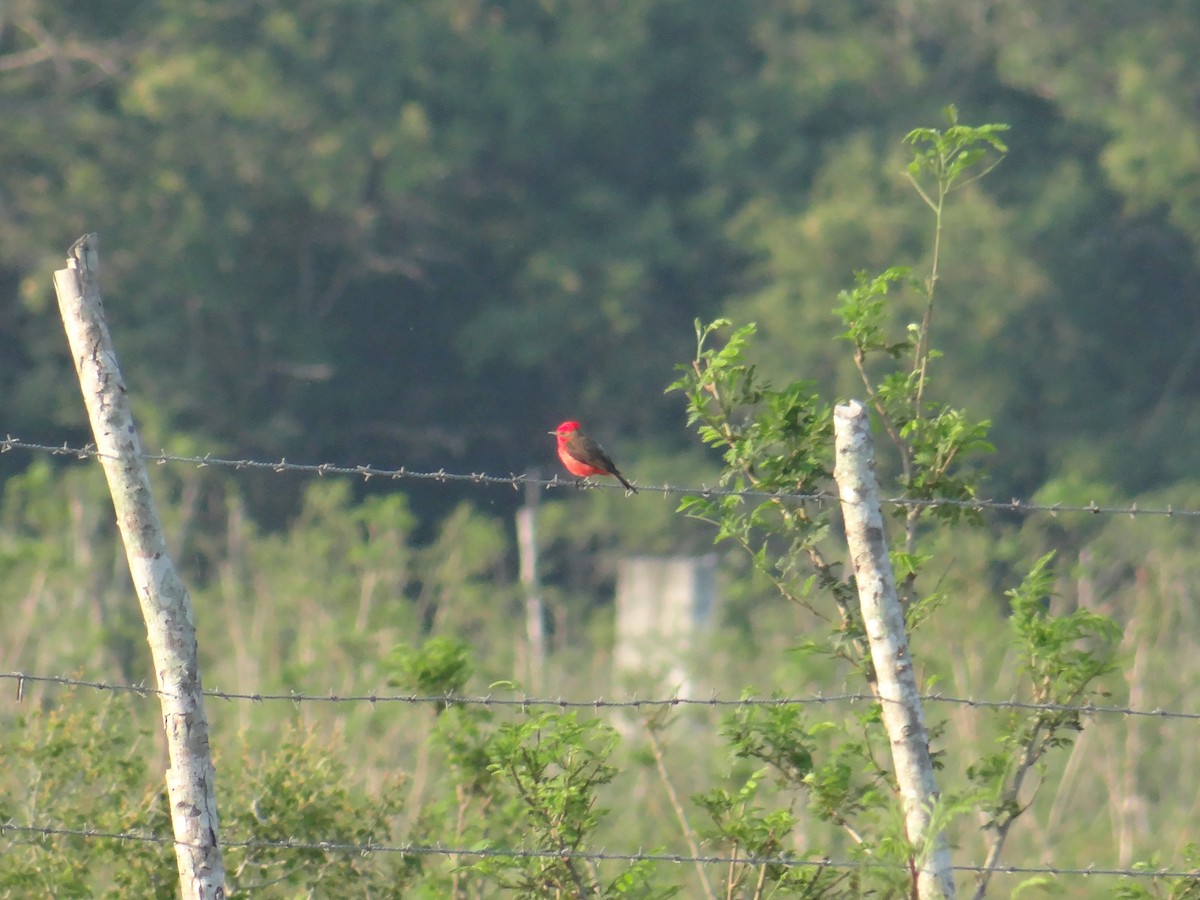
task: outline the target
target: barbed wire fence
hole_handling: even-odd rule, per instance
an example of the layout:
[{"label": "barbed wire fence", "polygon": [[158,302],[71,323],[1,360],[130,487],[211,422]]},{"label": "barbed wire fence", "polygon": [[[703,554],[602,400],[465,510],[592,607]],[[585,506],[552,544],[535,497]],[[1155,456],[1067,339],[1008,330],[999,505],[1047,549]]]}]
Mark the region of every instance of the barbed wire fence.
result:
[{"label": "barbed wire fence", "polygon": [[[457,847],[434,844],[405,843],[396,845],[331,841],[240,839],[222,839],[222,846],[228,849],[258,849],[319,851],[354,855],[381,854],[486,858],[607,861],[713,865],[776,866],[791,868],[858,870],[866,869],[908,871],[908,865],[883,861],[839,860],[829,858],[807,859],[785,855],[767,856],[693,855],[678,853],[620,852],[600,850],[498,848],[473,846]],[[1143,878],[1196,878],[1196,872],[1165,867],[1139,866],[1122,868],[1093,865],[1084,867],[1010,865],[1001,864],[990,869],[997,874]],[[11,833],[33,837],[74,837],[172,846],[184,843],[163,835],[137,831],[116,832],[90,828],[72,828],[49,825],[26,825],[0,821],[0,835]],[[976,874],[987,871],[987,867],[974,864],[958,864],[951,867],[956,872]]]},{"label": "barbed wire fence", "polygon": [[[907,870],[903,864],[860,859],[810,858],[786,854],[759,857],[669,852],[550,849],[406,842],[400,844],[287,838],[274,840],[226,835],[220,843],[227,850],[311,851],[358,856],[377,854],[431,857],[523,859],[573,859],[595,862],[768,866],[809,870]],[[872,694],[853,692],[790,697],[685,697],[576,700],[550,697],[439,694],[433,695],[370,693],[353,695],[321,694],[292,691],[285,693],[240,692],[211,689],[204,692],[208,698],[230,702],[301,704],[392,704],[441,706],[456,704],[503,708],[524,712],[537,708],[572,710],[652,712],[664,708],[695,708],[719,710],[754,707],[853,705],[879,703],[882,699]],[[1166,879],[1200,879],[1200,872],[1145,864],[1122,867],[1093,864],[1082,866],[1003,864],[989,867],[962,862],[951,867],[955,873],[1091,878]],[[953,696],[936,692],[923,694],[921,701],[983,710],[1070,711],[1089,716],[1110,716],[1192,721],[1200,720],[1200,712],[1086,703],[1075,705],[1038,703]],[[43,822],[21,822],[0,820],[0,835],[20,840],[74,838],[174,846],[182,843],[170,835],[136,830],[120,831]],[[39,683],[150,699],[164,692],[142,684],[124,684],[56,675],[10,672],[0,674],[0,680],[13,683],[20,701],[26,683]]]},{"label": "barbed wire fence", "polygon": [[[414,480],[510,487],[517,491],[530,484],[550,489],[600,489],[624,491],[622,485],[605,482],[586,482],[554,476],[548,479],[521,474],[498,475],[481,472],[453,472],[441,467],[437,470],[416,470],[405,467],[389,468],[368,464],[306,463],[289,462],[286,457],[276,461],[247,458],[235,459],[212,454],[194,455],[168,453],[164,450],[157,453],[142,453],[141,458],[150,463],[265,471],[323,476],[349,476],[363,479]],[[1042,503],[1021,499],[883,498],[882,503],[893,506],[927,508],[950,507],[983,512],[1114,515],[1137,517],[1141,516],[1192,519],[1200,518],[1200,508],[1167,506],[1143,507],[1136,503],[1126,505]],[[786,500],[794,502],[837,503],[834,492],[786,493],[668,484],[658,485],[637,483],[638,491],[668,495]],[[92,445],[72,446],[67,443],[53,445],[22,440],[9,434],[0,440],[0,453],[22,450],[81,460],[98,459],[103,455]]]},{"label": "barbed wire fence", "polygon": [[[472,705],[528,711],[533,709],[653,711],[674,708],[734,709],[755,706],[815,706],[880,703],[874,694],[850,692],[776,697],[640,697],[574,699],[547,696],[435,695],[375,692],[350,694],[316,693],[298,689],[271,693],[207,689],[205,697],[228,702],[307,704],[343,704]],[[224,848],[310,851],[362,855],[374,853],[465,858],[560,859],[567,857],[596,862],[771,866],[852,870],[888,868],[890,864],[863,860],[811,859],[785,855],[758,858],[695,854],[534,849],[405,843],[397,844],[296,840],[267,840],[222,836]],[[530,484],[545,489],[625,489],[615,484],[513,474],[380,467],[368,464],[302,463],[204,454],[175,454],[164,451],[141,454],[148,463],[382,480],[413,480],[523,489]],[[882,502],[891,506],[954,507],[981,512],[1058,515],[1078,514],[1191,519],[1200,518],[1200,509],[1174,505],[1143,507],[1137,505],[1039,503],[1015,498],[1008,500],[973,498],[969,500],[886,498]],[[1200,711],[1095,704],[1061,705],[930,693],[922,694],[921,701],[971,709],[1068,712],[1084,715],[1186,721],[1200,721]],[[1136,879],[1200,878],[1196,871],[1137,865],[1126,867],[1101,866],[1001,865],[989,867],[994,874],[1063,877],[1114,877]],[[66,826],[61,823],[15,822],[0,822],[0,834],[26,839],[66,837],[172,845],[180,843],[172,835]],[[0,680],[12,683],[17,701],[23,700],[27,684],[42,684],[143,697],[161,697],[163,692],[150,686],[27,672],[0,673]],[[671,484],[637,484],[639,492],[811,503],[837,503],[834,492],[779,493]],[[19,451],[94,461],[101,455],[93,445],[47,444],[6,435],[0,442],[0,453]],[[956,864],[953,871],[970,875],[985,872],[983,865]]]},{"label": "barbed wire fence", "polygon": [[[551,708],[562,710],[615,710],[651,711],[663,708],[739,709],[749,707],[821,706],[836,704],[878,703],[884,699],[873,694],[853,692],[804,696],[723,698],[718,696],[700,697],[570,699],[555,697],[436,694],[425,695],[376,693],[341,695],[334,693],[323,694],[294,691],[283,693],[258,693],[206,689],[203,695],[217,700],[268,703],[366,704],[371,705],[399,704],[444,706],[457,705],[520,709]],[[1011,710],[1030,712],[1074,712],[1094,716],[1110,715],[1137,718],[1200,720],[1200,712],[1156,708],[1146,709],[1115,705],[1042,703],[953,696],[938,692],[923,693],[920,698],[924,702],[961,706],[972,709]],[[55,675],[9,672],[0,674],[0,681],[15,682],[17,700],[23,699],[25,683],[41,683],[157,698],[167,692],[142,684],[130,685]]]}]

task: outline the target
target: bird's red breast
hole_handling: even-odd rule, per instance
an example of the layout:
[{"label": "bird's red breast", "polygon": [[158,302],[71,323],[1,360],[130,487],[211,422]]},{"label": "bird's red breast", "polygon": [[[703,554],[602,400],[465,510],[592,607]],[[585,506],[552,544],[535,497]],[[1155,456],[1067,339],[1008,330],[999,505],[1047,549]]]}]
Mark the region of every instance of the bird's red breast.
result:
[{"label": "bird's red breast", "polygon": [[567,470],[576,476],[585,477],[593,475],[610,474],[607,470],[588,463],[575,457],[568,448],[566,444],[560,440],[557,451],[560,459]]}]

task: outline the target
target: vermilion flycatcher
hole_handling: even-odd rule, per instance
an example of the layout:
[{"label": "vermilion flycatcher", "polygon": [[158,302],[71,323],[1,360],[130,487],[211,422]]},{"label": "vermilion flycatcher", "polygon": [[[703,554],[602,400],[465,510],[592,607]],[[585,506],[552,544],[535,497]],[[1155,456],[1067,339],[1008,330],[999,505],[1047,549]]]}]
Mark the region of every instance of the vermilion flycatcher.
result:
[{"label": "vermilion flycatcher", "polygon": [[637,493],[636,488],[625,479],[601,445],[581,431],[578,421],[565,421],[558,426],[556,430],[548,433],[556,436],[558,456],[568,471],[577,476],[586,477],[593,475],[610,475],[616,478],[632,493]]}]

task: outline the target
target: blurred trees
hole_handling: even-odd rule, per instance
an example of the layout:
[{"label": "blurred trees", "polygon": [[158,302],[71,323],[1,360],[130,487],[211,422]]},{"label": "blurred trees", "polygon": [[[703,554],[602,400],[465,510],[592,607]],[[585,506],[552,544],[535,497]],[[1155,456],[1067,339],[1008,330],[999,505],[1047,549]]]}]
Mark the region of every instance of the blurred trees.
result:
[{"label": "blurred trees", "polygon": [[[1187,453],[1164,464],[1125,464],[1160,455],[1172,415],[1200,430],[1192,409],[1200,319],[1190,298],[1200,262],[1195,166],[1200,144],[1192,47],[1200,16],[1188,4],[947,3],[827,4],[639,0],[614,6],[576,0],[271,3],[55,3],[21,0],[0,13],[0,112],[8,123],[0,155],[0,282],[12,300],[1,306],[0,411],[10,432],[58,439],[81,422],[50,308],[49,272],[78,233],[97,229],[104,240],[106,289],[125,368],[168,435],[191,434],[207,447],[264,455],[512,471],[548,457],[539,433],[566,415],[601,421],[600,432],[638,436],[644,455],[675,453],[685,440],[676,406],[660,395],[674,363],[688,352],[691,319],[725,312],[758,320],[772,371],[850,389],[852,375],[832,355],[833,298],[854,269],[919,260],[921,221],[901,181],[897,138],[952,101],[970,118],[1013,124],[1014,156],[966,205],[961,226],[948,236],[947,366],[966,403],[997,421],[1001,452],[993,474],[998,491],[1029,493],[1065,463],[1137,490],[1194,467]],[[278,516],[278,498],[255,488],[255,513]]]},{"label": "blurred trees", "polygon": [[[28,108],[33,143],[57,131],[55,178],[20,211],[28,219],[7,263],[27,278],[59,253],[60,234],[86,227],[103,232],[110,299],[133,380],[150,387],[171,431],[185,430],[250,453],[387,458],[412,464],[518,468],[540,456],[531,437],[568,413],[648,430],[666,407],[658,395],[675,348],[682,352],[696,304],[715,308],[733,251],[710,215],[691,207],[699,176],[683,161],[696,118],[725,103],[720,87],[744,69],[746,9],[643,2],[627,5],[619,16],[594,4],[373,3],[349,2],[296,4],[285,12],[268,3],[168,4],[129,37],[119,65],[71,77],[52,68],[9,84],[9,101]],[[26,305],[40,313],[48,302],[40,281],[26,281]],[[46,417],[43,396],[28,399],[25,421],[41,427]],[[14,54],[33,39],[9,29]],[[7,170],[14,187],[29,172]],[[83,40],[100,41],[98,23]],[[52,94],[61,109],[41,105]]]}]

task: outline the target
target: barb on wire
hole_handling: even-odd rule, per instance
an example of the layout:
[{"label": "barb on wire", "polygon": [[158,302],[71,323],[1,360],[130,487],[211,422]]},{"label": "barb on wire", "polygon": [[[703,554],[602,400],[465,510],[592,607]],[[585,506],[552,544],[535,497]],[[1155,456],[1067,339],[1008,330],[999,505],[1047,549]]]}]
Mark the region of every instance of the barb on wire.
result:
[{"label": "barb on wire", "polygon": [[[870,693],[821,693],[800,697],[753,697],[734,699],[722,698],[716,694],[706,698],[672,696],[668,698],[580,699],[441,694],[435,695],[366,693],[354,694],[318,694],[295,690],[284,693],[263,693],[207,689],[204,696],[227,701],[307,703],[432,704],[478,705],[487,707],[583,709],[653,709],[668,707],[742,708],[750,706],[772,707],[877,702],[881,699]],[[1161,708],[1143,709],[1110,705],[1081,704],[1073,705],[959,697],[935,692],[922,695],[920,700],[930,703],[944,703],[982,709],[1007,709],[1029,711],[1070,711],[1086,714],[1169,719],[1200,720],[1200,712],[1175,711]],[[141,684],[125,685],[104,681],[12,672],[0,674],[0,679],[17,682],[18,696],[23,695],[27,682],[46,683],[104,691],[131,693],[143,697],[162,696],[164,691]]]},{"label": "barb on wire", "polygon": [[[453,473],[441,468],[436,471],[415,471],[403,466],[392,469],[368,465],[339,465],[331,463],[293,463],[283,458],[278,461],[224,458],[212,455],[178,455],[162,452],[141,454],[144,460],[158,464],[175,463],[206,467],[221,467],[319,475],[337,475],[395,480],[407,479],[510,487],[517,491],[527,484],[549,489],[565,488],[625,490],[621,485],[563,479],[557,476],[547,479],[515,474],[503,476],[479,472]],[[992,511],[1024,514],[1047,513],[1052,515],[1077,513],[1192,518],[1200,517],[1200,509],[1177,509],[1172,506],[1142,508],[1136,503],[1125,506],[1086,504],[1039,504],[1016,498],[1006,501],[994,499],[910,498],[885,498],[880,501],[887,505],[908,508],[952,507],[980,511]],[[672,495],[769,499],[820,503],[837,501],[837,494],[827,491],[808,493],[772,492],[667,484],[659,485],[639,485],[639,491]],[[8,435],[0,441],[0,453],[21,450],[87,459],[102,456],[92,444],[79,447],[39,444]]]},{"label": "barb on wire", "polygon": [[[598,862],[604,861],[715,865],[774,866],[855,870],[872,869],[908,869],[907,864],[864,860],[807,859],[784,855],[764,857],[751,857],[681,853],[658,853],[594,851],[554,848],[455,847],[438,844],[415,844],[351,843],[332,840],[299,840],[228,839],[220,841],[223,848],[296,850],[363,855],[371,853],[517,859],[577,859]],[[1195,878],[1198,872],[1165,868],[1088,866],[1084,867],[1004,865],[987,867],[976,863],[951,866],[956,872],[979,873],[987,870],[995,873],[1025,875],[1038,874],[1068,877]],[[0,834],[15,833],[47,838],[73,837],[170,845],[191,846],[170,836],[144,832],[112,832],[91,828],[74,828],[46,825],[21,824],[10,821],[0,823]]]}]

